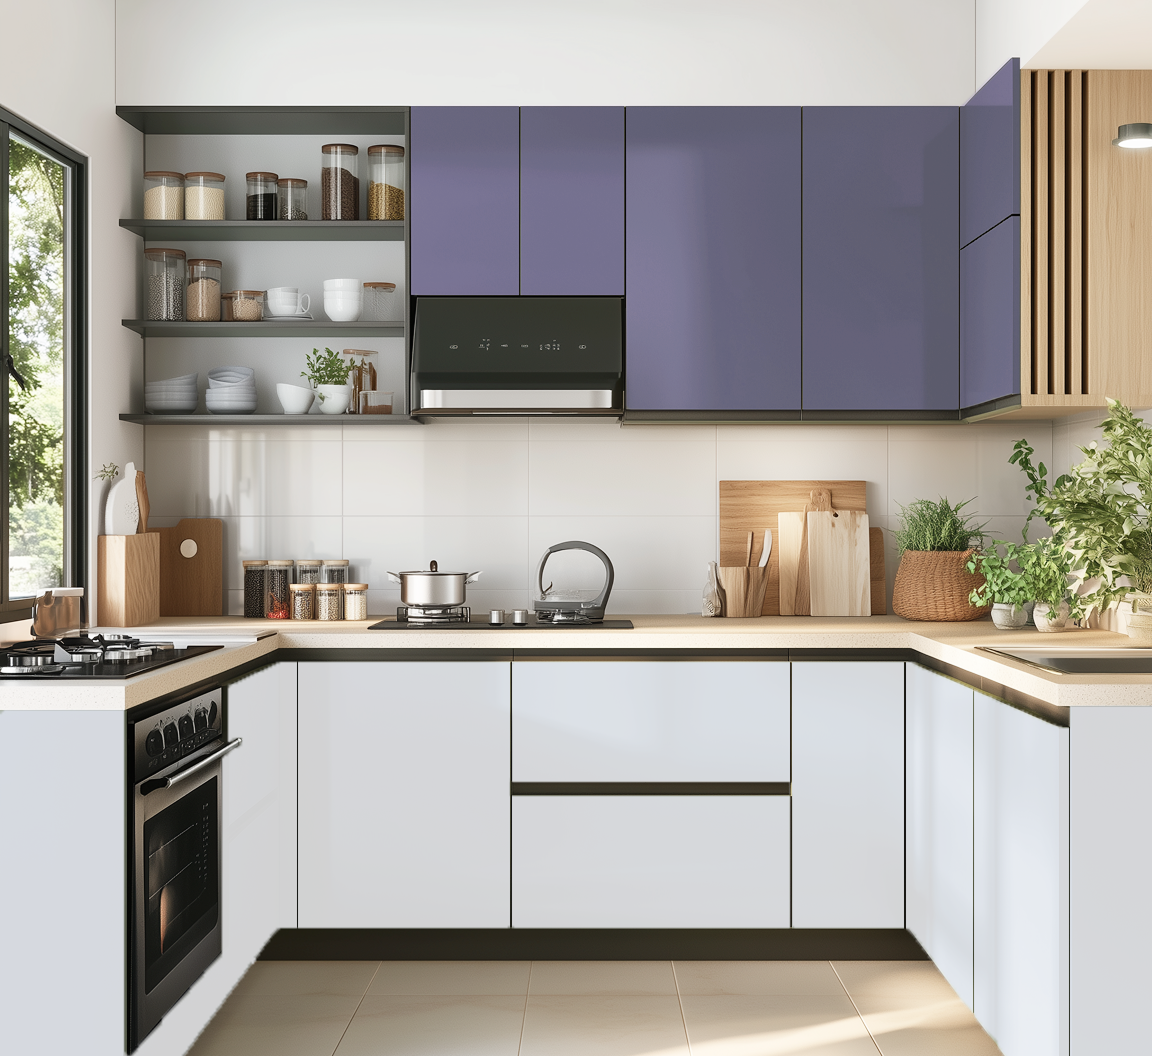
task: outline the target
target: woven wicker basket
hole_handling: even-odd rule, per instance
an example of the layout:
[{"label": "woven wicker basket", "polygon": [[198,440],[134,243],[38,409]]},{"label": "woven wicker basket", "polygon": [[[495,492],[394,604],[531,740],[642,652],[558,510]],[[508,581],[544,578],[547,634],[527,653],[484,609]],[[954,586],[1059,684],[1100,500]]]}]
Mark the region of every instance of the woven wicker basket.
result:
[{"label": "woven wicker basket", "polygon": [[907,551],[903,554],[896,575],[893,593],[893,611],[905,619],[923,621],[961,622],[979,619],[991,612],[991,605],[973,608],[968,599],[969,592],[985,584],[984,575],[967,572],[965,565],[976,551],[971,549],[962,552]]}]

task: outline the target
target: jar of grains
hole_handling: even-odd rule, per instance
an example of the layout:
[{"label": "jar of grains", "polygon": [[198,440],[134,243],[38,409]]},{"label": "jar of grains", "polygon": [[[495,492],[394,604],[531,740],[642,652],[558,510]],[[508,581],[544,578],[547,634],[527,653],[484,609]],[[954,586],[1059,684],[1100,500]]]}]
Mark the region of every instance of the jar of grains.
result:
[{"label": "jar of grains", "polygon": [[291,620],[310,620],[315,619],[315,583],[294,583],[289,585],[290,595]]},{"label": "jar of grains", "polygon": [[221,317],[221,278],[222,266],[221,261],[210,259],[194,259],[187,262],[188,270],[186,296],[186,317],[188,321],[219,321]]},{"label": "jar of grains", "polygon": [[289,560],[270,560],[267,564],[267,595],[266,616],[270,619],[289,619],[289,600],[291,575],[293,562]]},{"label": "jar of grains", "polygon": [[276,220],[278,216],[278,174],[265,172],[248,172],[246,176],[246,220]]},{"label": "jar of grains", "polygon": [[225,178],[222,174],[211,172],[191,172],[184,175],[184,204],[185,220],[208,220],[213,221],[225,219],[225,201],[224,188]]},{"label": "jar of grains", "polygon": [[364,620],[368,619],[367,598],[367,584],[359,584],[349,583],[343,586],[344,620]]},{"label": "jar of grains", "polygon": [[265,593],[267,561],[263,560],[244,560],[243,564],[244,576],[244,618],[263,618],[265,614]]},{"label": "jar of grains", "polygon": [[264,291],[238,290],[222,294],[222,321],[262,321]]},{"label": "jar of grains", "polygon": [[[345,559],[332,559],[322,561],[322,572],[321,579],[323,584],[337,584],[341,586],[349,580],[349,561]],[[336,618],[343,619],[343,611],[341,606],[340,613]]]},{"label": "jar of grains", "polygon": [[146,269],[146,318],[150,320],[180,321],[184,319],[185,253],[179,249],[149,248],[144,250]]},{"label": "jar of grains", "polygon": [[315,584],[316,598],[314,619],[326,621],[336,621],[342,619],[341,608],[343,585],[338,583],[321,583]]},{"label": "jar of grains", "polygon": [[295,564],[295,576],[294,581],[299,584],[314,584],[320,581],[322,563],[320,559],[298,559]]},{"label": "jar of grains", "polygon": [[277,181],[279,201],[279,219],[289,221],[304,221],[308,219],[307,210],[307,180],[292,178],[282,178]]},{"label": "jar of grains", "polygon": [[322,146],[321,192],[322,196],[322,220],[358,220],[359,214],[358,147],[347,144],[327,144]]},{"label": "jar of grains", "polygon": [[364,282],[363,287],[363,312],[361,318],[365,320],[388,322],[402,322],[400,300],[396,295],[396,284],[388,282]]},{"label": "jar of grains", "polygon": [[158,171],[144,172],[144,219],[153,220],[184,220],[183,174],[174,172]]},{"label": "jar of grains", "polygon": [[368,220],[403,220],[405,216],[405,148],[397,145],[382,144],[370,146],[367,151],[369,160]]}]

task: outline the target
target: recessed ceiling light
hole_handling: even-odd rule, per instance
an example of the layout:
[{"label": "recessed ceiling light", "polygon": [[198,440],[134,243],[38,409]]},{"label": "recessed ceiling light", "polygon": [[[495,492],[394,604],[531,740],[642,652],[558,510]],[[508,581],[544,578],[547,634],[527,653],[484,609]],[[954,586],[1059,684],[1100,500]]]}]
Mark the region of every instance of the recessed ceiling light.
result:
[{"label": "recessed ceiling light", "polygon": [[1132,149],[1145,149],[1152,148],[1152,123],[1130,123],[1119,126],[1117,138],[1112,141],[1112,145]]}]

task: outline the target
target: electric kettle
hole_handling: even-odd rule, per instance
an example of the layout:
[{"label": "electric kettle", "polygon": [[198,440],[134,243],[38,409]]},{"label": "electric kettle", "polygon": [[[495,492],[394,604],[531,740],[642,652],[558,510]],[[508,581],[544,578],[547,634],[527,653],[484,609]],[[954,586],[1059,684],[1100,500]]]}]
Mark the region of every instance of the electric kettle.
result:
[{"label": "electric kettle", "polygon": [[[531,602],[540,622],[555,623],[586,623],[601,622],[604,618],[606,606],[614,581],[614,571],[611,561],[603,551],[592,544],[582,541],[566,541],[550,547],[542,557],[537,570],[537,597]],[[605,569],[605,582],[600,591],[556,588],[551,582],[546,588],[543,583],[544,569],[551,554],[566,550],[584,550],[599,558]]]}]

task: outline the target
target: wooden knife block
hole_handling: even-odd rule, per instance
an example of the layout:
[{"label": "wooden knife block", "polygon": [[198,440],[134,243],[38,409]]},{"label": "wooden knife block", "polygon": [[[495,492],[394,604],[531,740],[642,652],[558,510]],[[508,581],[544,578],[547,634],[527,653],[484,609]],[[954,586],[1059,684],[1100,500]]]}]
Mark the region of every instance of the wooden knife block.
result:
[{"label": "wooden knife block", "polygon": [[97,619],[100,625],[123,627],[139,626],[153,622],[160,616],[160,539],[152,534],[104,535],[98,537]]},{"label": "wooden knife block", "polygon": [[768,569],[751,566],[720,566],[718,572],[723,604],[722,615],[728,617],[753,618],[761,615],[768,578]]}]

